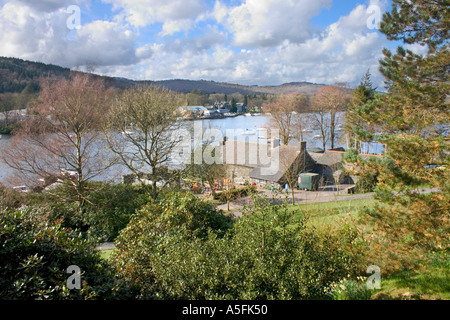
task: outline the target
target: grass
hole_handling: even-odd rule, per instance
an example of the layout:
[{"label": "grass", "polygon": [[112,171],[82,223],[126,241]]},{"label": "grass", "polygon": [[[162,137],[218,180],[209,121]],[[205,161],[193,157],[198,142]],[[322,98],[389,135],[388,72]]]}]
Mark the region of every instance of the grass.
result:
[{"label": "grass", "polygon": [[107,250],[102,250],[100,253],[102,259],[107,260],[109,260],[114,250],[115,249],[105,249]]},{"label": "grass", "polygon": [[[441,300],[450,300],[450,261],[446,252],[442,253],[430,253],[428,257],[422,264],[420,270],[403,270],[388,276],[384,280],[382,277],[382,288],[373,292],[372,299],[383,299],[396,300],[400,299]],[[354,218],[360,217],[359,211],[363,208],[374,206],[377,202],[375,199],[366,199],[362,200],[334,201],[332,202],[290,205],[288,209],[299,211],[296,214],[299,219],[305,216],[309,216],[309,225],[317,227],[322,226],[333,226],[338,227]]]},{"label": "grass", "polygon": [[426,261],[422,265],[422,270],[410,270],[397,272],[386,279],[382,279],[382,285],[381,289],[377,291],[374,297],[380,299],[433,300],[450,300],[450,262],[447,253],[431,253]]},{"label": "grass", "polygon": [[372,206],[377,202],[373,199],[359,199],[357,200],[347,200],[318,203],[303,204],[289,205],[289,210],[297,211],[296,215],[300,219],[306,216],[309,217],[309,221],[312,225],[317,226],[331,225],[340,224],[344,218],[355,218],[359,216],[359,212],[362,208]]}]

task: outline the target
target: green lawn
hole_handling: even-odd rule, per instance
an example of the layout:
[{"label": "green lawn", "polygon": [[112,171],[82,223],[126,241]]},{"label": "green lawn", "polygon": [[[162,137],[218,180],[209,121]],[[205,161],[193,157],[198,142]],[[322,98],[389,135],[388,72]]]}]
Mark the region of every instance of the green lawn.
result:
[{"label": "green lawn", "polygon": [[447,253],[432,253],[422,265],[423,270],[400,271],[381,281],[381,289],[376,291],[375,296],[381,299],[398,299],[445,300],[450,300],[450,261]]},{"label": "green lawn", "polygon": [[103,250],[100,252],[101,256],[104,260],[109,260],[110,257],[114,250],[115,249],[106,249],[108,250]]},{"label": "green lawn", "polygon": [[[382,279],[382,288],[374,292],[372,298],[381,299],[411,299],[432,300],[436,299],[445,300],[450,300],[450,260],[447,253],[432,253],[422,264],[421,270],[401,271]],[[338,226],[343,223],[350,222],[350,219],[359,217],[359,212],[362,208],[374,206],[378,201],[372,199],[366,200],[359,200],[337,201],[323,203],[299,204],[289,206],[289,209],[298,211],[297,216],[300,218],[305,215],[310,217],[309,224],[315,227],[322,226]]]},{"label": "green lawn", "polygon": [[365,207],[373,206],[377,201],[373,199],[363,199],[361,200],[345,200],[328,202],[318,203],[303,204],[289,205],[289,210],[294,210],[298,212],[297,215],[299,219],[306,216],[310,218],[310,222],[315,226],[336,224],[347,218],[357,218],[360,210]]}]

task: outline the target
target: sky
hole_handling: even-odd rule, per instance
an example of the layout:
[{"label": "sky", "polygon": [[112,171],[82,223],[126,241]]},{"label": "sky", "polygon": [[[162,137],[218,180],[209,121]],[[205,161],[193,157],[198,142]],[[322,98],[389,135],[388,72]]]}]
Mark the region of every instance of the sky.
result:
[{"label": "sky", "polygon": [[0,56],[12,57],[54,64],[83,71],[87,70],[98,74],[140,80],[162,80],[175,79],[208,80],[249,85],[279,85],[284,83],[305,81],[314,83],[329,84],[344,82],[355,87],[369,69],[375,86],[383,86],[383,79],[378,70],[383,47],[394,47],[377,28],[382,13],[391,8],[390,0],[140,0],[0,0]]}]

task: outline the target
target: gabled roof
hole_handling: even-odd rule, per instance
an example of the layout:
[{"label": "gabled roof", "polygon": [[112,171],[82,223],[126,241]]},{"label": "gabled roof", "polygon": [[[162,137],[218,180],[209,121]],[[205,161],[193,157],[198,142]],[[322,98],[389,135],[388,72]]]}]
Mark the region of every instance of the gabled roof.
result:
[{"label": "gabled roof", "polygon": [[[328,167],[334,170],[339,170],[344,165],[342,159],[342,158],[345,153],[346,152],[327,150],[322,153],[316,153],[310,152],[310,155],[317,165],[324,167]],[[360,154],[359,156],[364,160],[373,157],[381,157],[377,155],[365,154]]]},{"label": "gabled roof", "polygon": [[330,151],[328,150],[323,153],[315,153],[311,152],[310,154],[313,159],[317,164],[322,165],[328,166],[330,167],[336,165],[340,165],[342,162],[342,157],[344,153],[342,152]]},{"label": "gabled roof", "polygon": [[[265,167],[257,167],[252,170],[249,175],[251,179],[255,179],[269,181],[279,183],[291,169],[295,166],[296,162],[300,161],[299,157],[301,154],[299,147],[295,146],[284,146],[277,147],[278,154],[271,159],[271,167],[276,169],[268,172]],[[299,166],[298,168],[294,168],[294,170],[300,170]]]},{"label": "gabled roof", "polygon": [[272,151],[271,144],[266,142],[259,143],[244,141],[231,140],[227,140],[223,147],[223,164],[243,166],[251,168],[264,167],[269,167],[270,165],[269,159],[272,155]]},{"label": "gabled roof", "polygon": [[284,176],[286,172],[287,171],[278,170],[275,174],[269,175],[263,173],[262,168],[255,168],[250,172],[249,176],[250,178],[255,179],[269,181],[278,183]]}]

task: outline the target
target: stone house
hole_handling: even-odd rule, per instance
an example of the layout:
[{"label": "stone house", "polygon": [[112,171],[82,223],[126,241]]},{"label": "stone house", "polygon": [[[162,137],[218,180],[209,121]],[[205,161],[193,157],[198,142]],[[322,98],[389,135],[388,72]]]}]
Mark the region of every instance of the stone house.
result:
[{"label": "stone house", "polygon": [[306,150],[306,142],[302,142],[295,146],[290,146],[280,145],[279,139],[271,139],[266,142],[256,143],[245,141],[238,141],[230,140],[224,142],[223,151],[223,156],[224,162],[227,166],[228,175],[234,182],[243,184],[247,182],[277,187],[284,186],[287,182],[287,175],[296,177],[300,172],[312,172],[316,166],[315,162]]},{"label": "stone house", "polygon": [[[315,161],[316,165],[313,172],[318,173],[321,177],[322,185],[349,184],[355,184],[358,180],[358,176],[345,173],[350,169],[347,165],[343,164],[342,158],[345,152],[346,151],[327,150],[324,152],[319,153],[313,152],[309,153],[313,160]],[[370,157],[380,157],[376,155],[371,155],[361,154],[359,155],[364,161]]]}]

